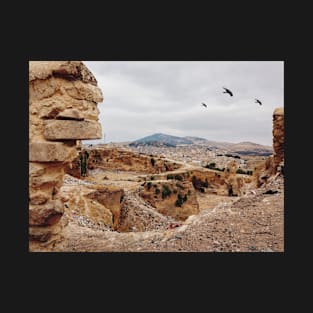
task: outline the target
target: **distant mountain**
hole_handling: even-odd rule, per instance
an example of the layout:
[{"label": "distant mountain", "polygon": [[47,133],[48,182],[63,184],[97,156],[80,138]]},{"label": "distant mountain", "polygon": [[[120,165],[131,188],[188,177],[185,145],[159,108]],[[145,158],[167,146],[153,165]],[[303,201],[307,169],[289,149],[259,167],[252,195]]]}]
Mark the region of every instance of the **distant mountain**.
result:
[{"label": "distant mountain", "polygon": [[208,141],[207,139],[198,137],[186,136],[188,137],[181,137],[191,141],[195,144],[207,143]]},{"label": "distant mountain", "polygon": [[147,145],[159,147],[163,146],[174,147],[181,145],[189,145],[194,144],[207,146],[209,150],[214,150],[218,149],[244,155],[260,155],[264,156],[271,155],[273,151],[272,147],[258,144],[251,142],[245,142],[235,143],[223,142],[211,141],[204,138],[196,137],[189,136],[183,137],[174,136],[160,133],[158,133],[148,136],[147,136],[129,143],[130,146],[138,146]]},{"label": "distant mountain", "polygon": [[188,144],[193,144],[193,141],[182,137],[173,136],[160,133],[156,133],[156,134],[151,135],[137,140],[130,143],[130,146],[146,145],[161,146],[169,146],[176,147],[177,145]]}]

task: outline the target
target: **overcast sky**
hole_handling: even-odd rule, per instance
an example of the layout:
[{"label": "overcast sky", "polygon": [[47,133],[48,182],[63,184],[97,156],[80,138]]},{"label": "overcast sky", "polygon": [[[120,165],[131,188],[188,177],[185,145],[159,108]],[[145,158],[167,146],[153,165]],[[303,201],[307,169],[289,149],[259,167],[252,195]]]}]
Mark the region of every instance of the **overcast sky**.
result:
[{"label": "overcast sky", "polygon": [[[232,142],[250,141],[261,144],[272,145],[272,115],[275,108],[284,106],[284,63],[280,61],[144,61],[84,61],[85,65],[89,68],[96,78],[103,94],[104,101],[98,104],[105,142],[111,142],[132,141],[156,133],[162,133],[178,136],[195,136],[205,138],[209,140]],[[222,87],[230,89],[234,95],[224,94]],[[91,143],[104,143],[103,139],[95,141],[85,141]],[[255,104],[255,98],[259,99],[264,105]],[[200,102],[206,102],[207,108],[202,106]]]}]

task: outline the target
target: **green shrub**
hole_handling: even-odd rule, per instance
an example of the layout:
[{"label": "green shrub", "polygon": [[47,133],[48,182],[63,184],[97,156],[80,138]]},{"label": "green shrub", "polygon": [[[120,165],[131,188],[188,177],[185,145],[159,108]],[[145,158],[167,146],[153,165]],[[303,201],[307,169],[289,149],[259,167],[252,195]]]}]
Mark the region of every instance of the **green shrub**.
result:
[{"label": "green shrub", "polygon": [[209,185],[207,180],[206,178],[204,183],[201,179],[199,179],[195,176],[193,176],[192,179],[192,183],[195,189],[204,192],[204,188],[202,187],[206,187],[206,189]]},{"label": "green shrub", "polygon": [[253,174],[253,171],[249,170],[245,171],[240,168],[238,168],[236,172],[236,173],[240,174],[251,175]]},{"label": "green shrub", "polygon": [[150,190],[152,184],[153,183],[149,182],[147,184],[147,189]]},{"label": "green shrub", "polygon": [[155,160],[156,159],[152,158],[150,160],[152,166],[156,165],[155,164]]},{"label": "green shrub", "polygon": [[183,198],[183,200],[185,203],[188,199],[187,194],[185,194]]},{"label": "green shrub", "polygon": [[221,169],[221,168],[216,167],[216,163],[213,162],[203,167],[210,169],[220,171],[224,171],[224,168]]},{"label": "green shrub", "polygon": [[196,176],[192,176],[192,183],[195,189],[199,190],[201,186],[201,180],[197,179],[197,178]]},{"label": "green shrub", "polygon": [[171,191],[167,185],[162,185],[163,190],[162,191],[162,199],[165,199],[166,197],[171,195]]},{"label": "green shrub", "polygon": [[168,174],[167,177],[168,181],[170,179],[174,179],[174,176],[172,174]]},{"label": "green shrub", "polygon": [[183,203],[183,196],[182,198],[181,194],[178,194],[177,199],[175,203],[175,204],[177,207],[181,207]]},{"label": "green shrub", "polygon": [[246,174],[246,172],[240,168],[238,168],[236,172],[238,174]]},{"label": "green shrub", "polygon": [[177,180],[178,180],[182,181],[183,179],[184,178],[180,175],[178,174],[173,177]]},{"label": "green shrub", "polygon": [[154,180],[154,176],[152,176],[151,175],[150,180]]},{"label": "green shrub", "polygon": [[161,192],[160,189],[156,188],[155,190],[155,194],[159,194]]}]

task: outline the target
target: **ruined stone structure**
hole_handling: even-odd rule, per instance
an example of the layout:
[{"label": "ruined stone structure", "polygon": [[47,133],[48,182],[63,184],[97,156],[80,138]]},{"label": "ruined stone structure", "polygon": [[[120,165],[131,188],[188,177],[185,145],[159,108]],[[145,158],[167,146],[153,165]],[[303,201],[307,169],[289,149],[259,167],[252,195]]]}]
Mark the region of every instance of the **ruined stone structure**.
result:
[{"label": "ruined stone structure", "polygon": [[97,80],[81,61],[30,61],[29,66],[29,241],[29,251],[44,251],[62,240],[62,229],[66,224],[66,219],[62,218],[64,210],[64,204],[59,196],[58,192],[63,182],[64,168],[77,154],[76,145],[79,140],[102,138],[101,125],[98,121],[99,112],[96,104],[103,101],[102,92],[97,86]]},{"label": "ruined stone structure", "polygon": [[284,160],[284,108],[276,108],[273,113],[273,128],[272,132],[273,136],[273,152],[274,150],[273,156],[269,156],[265,161],[257,166],[254,172],[254,179],[255,177],[257,188],[268,182],[272,177],[276,175],[283,174]]},{"label": "ruined stone structure", "polygon": [[276,171],[280,165],[281,168],[283,166],[284,158],[284,108],[276,108],[273,114],[273,142],[274,156],[273,154],[274,162],[274,167]]}]

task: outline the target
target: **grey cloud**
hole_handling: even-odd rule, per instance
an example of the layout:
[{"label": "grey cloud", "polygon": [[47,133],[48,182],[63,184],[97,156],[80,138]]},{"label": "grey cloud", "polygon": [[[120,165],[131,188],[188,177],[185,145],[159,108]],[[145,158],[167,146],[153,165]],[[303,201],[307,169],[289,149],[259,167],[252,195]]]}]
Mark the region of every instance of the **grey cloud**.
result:
[{"label": "grey cloud", "polygon": [[[212,140],[235,142],[248,140],[263,144],[272,145],[272,114],[275,108],[283,105],[283,62],[197,62],[123,62],[115,61],[84,62],[97,78],[99,85],[103,92],[104,100],[99,106],[100,110],[100,119],[107,141],[124,141],[133,140],[156,132],[160,132],[183,136],[194,135]],[[234,91],[234,98],[222,93],[224,86]],[[263,102],[262,107],[253,102],[256,97]],[[207,109],[201,106],[202,100],[209,105]]]}]

